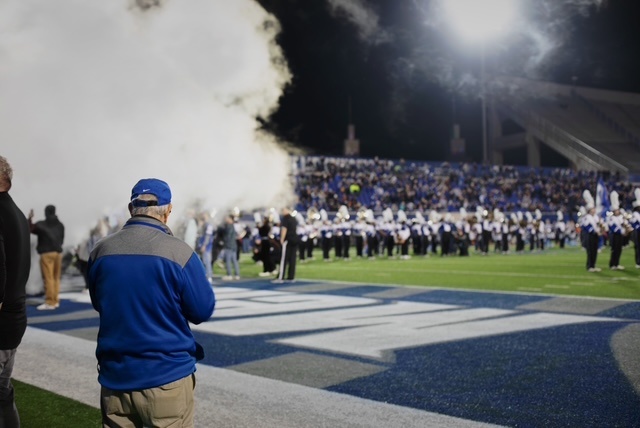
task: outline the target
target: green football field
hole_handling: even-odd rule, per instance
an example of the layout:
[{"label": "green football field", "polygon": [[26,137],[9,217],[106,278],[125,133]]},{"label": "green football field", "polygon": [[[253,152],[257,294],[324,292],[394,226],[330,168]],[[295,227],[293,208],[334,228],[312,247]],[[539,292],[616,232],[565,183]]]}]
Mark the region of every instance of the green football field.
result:
[{"label": "green football field", "polygon": [[[640,299],[640,269],[635,268],[633,246],[623,248],[621,263],[626,270],[612,270],[608,269],[610,249],[605,246],[598,256],[597,266],[601,268],[602,272],[592,273],[586,271],[586,253],[582,248],[572,247],[563,249],[551,248],[543,251],[505,254],[491,253],[486,257],[472,251],[469,257],[431,255],[427,257],[413,256],[407,261],[396,258],[379,257],[371,260],[352,257],[348,260],[331,258],[331,262],[323,262],[321,252],[315,249],[314,259],[298,263],[296,277],[300,279],[322,280],[376,284],[389,284],[506,292],[535,293],[632,299]],[[257,276],[262,267],[253,263],[247,257],[243,257],[241,268],[242,277]],[[215,267],[216,273],[221,273],[220,268]]]}]

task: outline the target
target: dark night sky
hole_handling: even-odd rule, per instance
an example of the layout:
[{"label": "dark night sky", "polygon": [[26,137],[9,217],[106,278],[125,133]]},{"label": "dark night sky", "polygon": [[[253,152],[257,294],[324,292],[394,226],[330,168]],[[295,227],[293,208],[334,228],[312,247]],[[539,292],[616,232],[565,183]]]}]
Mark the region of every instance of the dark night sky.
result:
[{"label": "dark night sky", "polygon": [[[464,77],[478,78],[480,67],[480,53],[461,50],[444,28],[431,25],[430,0],[366,0],[362,2],[379,17],[377,36],[362,38],[358,36],[357,26],[343,14],[333,13],[328,0],[258,0],[261,5],[278,19],[283,29],[277,41],[283,50],[293,77],[280,101],[280,108],[264,122],[266,127],[283,139],[317,154],[341,155],[346,132],[350,98],[357,137],[361,140],[361,156],[443,161],[448,158],[448,145],[454,118],[461,126],[462,137],[466,139],[468,158],[479,162],[482,156],[480,106],[477,80],[470,82]],[[530,39],[516,34],[488,47],[486,57],[487,72],[546,80],[570,84],[574,75],[581,86],[640,92],[640,59],[635,44],[639,37],[640,2],[633,0],[610,0],[602,4],[596,0],[522,0],[524,11],[536,28],[560,46],[531,67]],[[552,153],[543,153],[543,161],[556,162]]]}]

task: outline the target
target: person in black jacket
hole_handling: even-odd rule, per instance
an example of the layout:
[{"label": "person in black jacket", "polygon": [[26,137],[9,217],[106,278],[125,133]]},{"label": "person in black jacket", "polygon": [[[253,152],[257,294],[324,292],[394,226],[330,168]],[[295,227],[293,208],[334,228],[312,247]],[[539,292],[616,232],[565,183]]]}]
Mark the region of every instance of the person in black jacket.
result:
[{"label": "person in black jacket", "polygon": [[31,232],[37,236],[37,251],[40,256],[40,265],[45,291],[45,302],[37,307],[38,310],[51,310],[59,308],[59,294],[62,269],[62,247],[65,231],[64,226],[59,220],[56,214],[56,208],[52,205],[45,206],[45,219],[34,224],[32,221],[34,215],[31,209],[28,219]]},{"label": "person in black jacket", "polygon": [[16,351],[26,329],[27,322],[25,302],[25,291],[31,264],[30,241],[29,225],[24,214],[16,205],[8,192],[11,187],[13,171],[5,158],[0,155],[0,427],[20,427],[19,415],[14,400],[14,390],[10,380],[14,364]]},{"label": "person in black jacket", "polygon": [[278,277],[274,282],[283,282],[285,273],[285,270],[287,273],[287,280],[292,282],[295,278],[296,261],[298,251],[299,239],[297,232],[297,220],[291,213],[290,208],[283,208],[282,211],[280,237],[280,242],[282,245],[282,252],[279,270]]}]

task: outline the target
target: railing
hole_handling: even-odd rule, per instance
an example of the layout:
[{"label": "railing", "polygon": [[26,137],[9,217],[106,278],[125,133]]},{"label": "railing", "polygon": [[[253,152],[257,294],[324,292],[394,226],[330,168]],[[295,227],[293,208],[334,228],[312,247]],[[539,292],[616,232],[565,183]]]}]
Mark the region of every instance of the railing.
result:
[{"label": "railing", "polygon": [[629,169],[620,163],[609,157],[565,131],[548,120],[532,112],[512,106],[503,105],[501,108],[505,109],[534,135],[549,144],[553,144],[554,148],[564,155],[569,157],[572,155],[579,155],[582,160],[590,164],[597,169],[603,169],[613,171],[619,171],[625,174],[629,174]]},{"label": "railing", "polygon": [[584,105],[595,115],[607,125],[611,129],[619,135],[631,141],[640,147],[640,137],[628,129],[603,111],[589,100],[574,91],[572,94],[574,98],[580,101]]}]

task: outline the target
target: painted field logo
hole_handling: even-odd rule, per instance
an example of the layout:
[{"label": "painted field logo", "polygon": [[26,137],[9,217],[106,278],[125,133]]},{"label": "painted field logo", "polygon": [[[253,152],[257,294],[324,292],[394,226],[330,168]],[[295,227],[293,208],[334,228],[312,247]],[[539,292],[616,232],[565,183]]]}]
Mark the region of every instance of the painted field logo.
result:
[{"label": "painted field logo", "polygon": [[224,287],[216,291],[219,300],[213,320],[191,328],[198,331],[231,336],[243,336],[284,333],[289,336],[273,342],[295,347],[311,349],[392,362],[396,350],[448,342],[582,323],[620,321],[612,318],[489,308],[471,308],[463,306],[442,304],[399,301],[382,301],[378,299],[320,294],[305,294],[288,292]]}]

